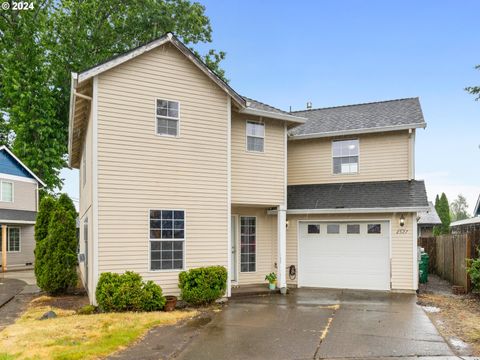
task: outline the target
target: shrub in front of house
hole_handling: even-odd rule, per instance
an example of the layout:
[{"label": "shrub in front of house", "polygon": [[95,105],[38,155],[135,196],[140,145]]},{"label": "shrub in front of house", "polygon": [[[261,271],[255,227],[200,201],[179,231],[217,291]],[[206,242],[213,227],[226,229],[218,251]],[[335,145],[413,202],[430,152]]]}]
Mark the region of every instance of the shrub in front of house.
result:
[{"label": "shrub in front of house", "polygon": [[36,255],[38,255],[37,260],[41,261],[37,264],[36,275],[37,285],[43,290],[51,294],[58,294],[65,293],[67,289],[75,287],[78,279],[76,268],[77,260],[76,253],[77,245],[75,220],[71,213],[66,210],[61,206],[55,204],[55,208],[51,214],[46,238],[37,243]]},{"label": "shrub in front of house", "polygon": [[212,266],[208,267],[195,268],[190,270],[181,272],[179,275],[179,287],[181,290],[181,298],[188,303],[195,305],[201,305],[210,303],[220,298],[225,294],[227,279],[227,271],[225,267],[221,266]]},{"label": "shrub in front of house", "polygon": [[102,311],[111,312],[134,311],[155,311],[162,310],[165,304],[165,299],[160,286],[151,281],[144,282],[139,274],[129,271],[123,274],[111,273],[110,272],[102,273],[99,279],[96,290],[96,299],[99,307]]},{"label": "shrub in front of house", "polygon": [[[467,259],[467,273],[469,274],[471,281],[473,289],[477,291],[480,291],[480,258],[475,258],[477,259]],[[480,253],[480,248],[479,251]]]}]

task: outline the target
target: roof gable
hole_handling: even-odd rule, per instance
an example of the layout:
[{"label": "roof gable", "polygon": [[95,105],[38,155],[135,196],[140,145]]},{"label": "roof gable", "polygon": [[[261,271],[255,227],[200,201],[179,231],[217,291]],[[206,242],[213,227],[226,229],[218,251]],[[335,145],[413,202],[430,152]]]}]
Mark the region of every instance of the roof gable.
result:
[{"label": "roof gable", "polygon": [[293,138],[325,137],[376,132],[392,131],[413,128],[424,128],[426,125],[418,98],[402,99],[360,104],[349,105],[292,112],[298,116],[302,116],[308,119],[305,123],[291,130],[289,135]]},{"label": "roof gable", "polygon": [[40,184],[45,187],[45,184],[24,164],[5,146],[0,146],[0,173],[15,176],[36,180]]}]

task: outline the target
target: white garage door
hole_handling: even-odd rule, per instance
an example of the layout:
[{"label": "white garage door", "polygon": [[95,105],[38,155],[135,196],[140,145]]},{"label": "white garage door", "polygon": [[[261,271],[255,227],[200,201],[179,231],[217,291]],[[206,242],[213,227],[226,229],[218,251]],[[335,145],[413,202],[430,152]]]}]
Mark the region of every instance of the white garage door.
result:
[{"label": "white garage door", "polygon": [[390,290],[389,236],[390,237],[389,223],[380,221],[362,222],[339,222],[335,223],[315,222],[305,222],[301,221],[299,231],[299,286],[312,287],[381,290]]}]

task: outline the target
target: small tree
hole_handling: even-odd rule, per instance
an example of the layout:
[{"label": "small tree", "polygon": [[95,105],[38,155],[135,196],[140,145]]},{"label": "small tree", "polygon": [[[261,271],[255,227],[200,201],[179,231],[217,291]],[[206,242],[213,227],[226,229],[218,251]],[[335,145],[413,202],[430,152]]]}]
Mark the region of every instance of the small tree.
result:
[{"label": "small tree", "polygon": [[47,238],[49,225],[51,216],[56,206],[56,202],[54,198],[46,194],[41,200],[35,226],[35,232],[34,236],[36,244],[34,252],[35,258],[34,270],[36,275],[37,279],[40,277],[44,267],[44,261],[45,257],[46,245],[45,239]]},{"label": "small tree", "polygon": [[53,294],[58,294],[64,292],[70,287],[75,286],[77,282],[76,261],[76,239],[75,230],[76,232],[75,220],[70,211],[68,211],[62,206],[57,204],[52,214],[48,228],[48,235],[45,240],[45,253],[42,262],[42,270],[37,278],[37,284],[43,290]]},{"label": "small tree", "polygon": [[58,200],[58,204],[64,208],[66,210],[71,213],[74,218],[75,220],[77,216],[78,215],[75,207],[73,202],[69,196],[65,193],[63,193],[59,196]]},{"label": "small tree", "polygon": [[450,231],[450,225],[451,221],[450,214],[450,209],[447,197],[446,197],[445,193],[442,193],[435,207],[438,215],[442,223],[442,224],[434,228],[434,234],[435,236],[444,234],[448,234]]},{"label": "small tree", "polygon": [[466,198],[461,194],[457,195],[459,196],[450,204],[451,221],[456,221],[463,220],[469,218],[468,210],[468,206]]}]

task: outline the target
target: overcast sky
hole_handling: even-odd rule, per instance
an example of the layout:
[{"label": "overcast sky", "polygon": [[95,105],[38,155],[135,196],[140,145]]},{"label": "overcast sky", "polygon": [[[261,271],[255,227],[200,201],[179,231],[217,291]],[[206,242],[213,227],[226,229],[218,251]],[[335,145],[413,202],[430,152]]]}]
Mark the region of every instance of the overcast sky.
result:
[{"label": "overcast sky", "polygon": [[[472,211],[480,191],[480,103],[462,89],[468,85],[480,85],[480,72],[473,69],[480,61],[480,43],[478,39],[478,16],[480,12],[480,1],[302,1],[213,1],[199,1],[205,5],[213,27],[213,43],[198,48],[202,50],[213,48],[227,52],[227,58],[223,63],[230,85],[240,93],[286,110],[291,107],[295,110],[304,109],[307,101],[313,102],[313,108],[419,96],[427,126],[426,130],[418,130],[416,149],[416,178],[426,180],[427,191],[430,199],[444,190],[451,201],[460,193],[465,195]],[[61,173],[65,179],[65,191],[78,200],[78,174],[67,170]]]}]

